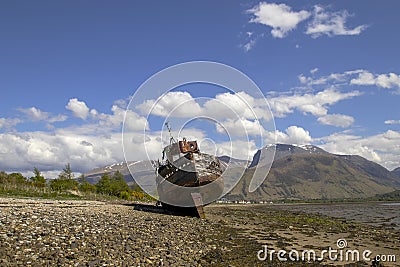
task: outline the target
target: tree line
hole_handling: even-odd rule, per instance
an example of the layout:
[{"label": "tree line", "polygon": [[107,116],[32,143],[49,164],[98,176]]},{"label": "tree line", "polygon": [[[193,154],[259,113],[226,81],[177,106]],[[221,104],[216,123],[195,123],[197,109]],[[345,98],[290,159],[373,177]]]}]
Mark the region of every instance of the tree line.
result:
[{"label": "tree line", "polygon": [[68,163],[58,176],[58,178],[50,180],[46,180],[38,168],[34,167],[33,172],[34,176],[27,178],[20,173],[12,173],[8,174],[2,170],[0,173],[0,193],[17,194],[23,193],[28,196],[30,192],[33,195],[40,195],[40,192],[53,196],[60,193],[85,196],[91,196],[95,195],[116,197],[127,200],[144,200],[152,198],[143,192],[140,187],[136,186],[134,188],[130,188],[126,182],[122,173],[118,171],[110,174],[103,174],[100,179],[96,184],[91,184],[86,180],[84,175],[82,175],[76,179],[69,163]]}]

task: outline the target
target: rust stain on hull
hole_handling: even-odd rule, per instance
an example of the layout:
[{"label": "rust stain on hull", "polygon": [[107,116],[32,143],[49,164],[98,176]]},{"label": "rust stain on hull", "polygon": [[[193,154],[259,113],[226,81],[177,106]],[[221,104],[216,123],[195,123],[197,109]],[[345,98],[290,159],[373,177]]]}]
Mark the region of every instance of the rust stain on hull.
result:
[{"label": "rust stain on hull", "polygon": [[[222,194],[224,186],[223,187],[222,171],[220,163],[217,157],[200,152],[196,141],[187,141],[184,138],[183,141],[173,142],[168,146],[164,148],[163,155],[164,160],[157,168],[157,176],[156,180],[159,199],[165,208],[170,209],[179,208],[169,203],[184,203],[187,209],[194,209],[198,217],[205,217],[202,208],[204,204],[214,201]],[[189,190],[181,190],[181,187],[184,187]]]}]

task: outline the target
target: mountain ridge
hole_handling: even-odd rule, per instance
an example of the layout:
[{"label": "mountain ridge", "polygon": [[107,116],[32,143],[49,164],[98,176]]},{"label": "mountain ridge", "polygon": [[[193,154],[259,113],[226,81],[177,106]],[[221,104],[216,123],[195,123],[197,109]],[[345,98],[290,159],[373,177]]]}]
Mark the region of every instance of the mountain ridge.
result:
[{"label": "mountain ridge", "polygon": [[[275,144],[262,148],[270,152],[275,149],[274,159],[270,170],[261,186],[253,193],[248,192],[249,183],[256,167],[267,172],[268,166],[262,157],[264,153],[259,150],[255,153],[251,162],[223,156],[219,157],[223,168],[227,168],[228,164],[232,167],[228,175],[237,175],[241,172],[235,170],[245,170],[243,175],[237,184],[225,197],[232,200],[241,199],[256,201],[282,199],[328,199],[351,198],[365,198],[380,194],[385,194],[400,188],[400,167],[391,171],[376,163],[357,155],[338,155],[330,153],[316,146],[310,145]],[[104,173],[111,173],[118,170],[123,174],[128,184],[135,185],[135,180],[154,179],[154,167],[155,161],[133,161],[126,163],[122,162],[95,169],[85,174],[86,179],[92,183],[96,183]],[[237,181],[237,177],[233,179],[226,179],[228,185],[229,180]],[[135,179],[130,174],[129,169],[133,172]]]},{"label": "mountain ridge", "polygon": [[[265,153],[261,153],[262,150],[257,151],[254,156],[252,162],[240,181],[235,187],[226,197],[232,199],[245,199],[255,201],[269,199],[329,199],[352,198],[365,198],[380,194],[388,193],[400,187],[400,178],[382,166],[357,155],[338,155],[330,153],[318,147],[310,145],[302,146],[283,144],[277,144],[263,148]],[[255,192],[251,193],[247,190],[249,184],[256,167],[268,173],[268,166],[263,165],[263,154],[268,155],[268,151],[275,148],[275,153],[274,160],[267,176],[263,183]]]},{"label": "mountain ridge", "polygon": [[400,167],[397,168],[391,171],[393,175],[394,175],[400,178]]}]

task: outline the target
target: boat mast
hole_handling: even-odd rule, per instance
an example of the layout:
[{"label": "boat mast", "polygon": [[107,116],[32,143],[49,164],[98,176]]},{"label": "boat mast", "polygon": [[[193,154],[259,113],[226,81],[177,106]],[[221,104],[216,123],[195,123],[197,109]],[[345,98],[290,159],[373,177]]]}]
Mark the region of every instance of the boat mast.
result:
[{"label": "boat mast", "polygon": [[172,135],[171,126],[170,128],[169,122],[166,122],[165,125],[167,127],[170,137],[170,146],[172,143],[176,143],[176,142],[173,136]]}]

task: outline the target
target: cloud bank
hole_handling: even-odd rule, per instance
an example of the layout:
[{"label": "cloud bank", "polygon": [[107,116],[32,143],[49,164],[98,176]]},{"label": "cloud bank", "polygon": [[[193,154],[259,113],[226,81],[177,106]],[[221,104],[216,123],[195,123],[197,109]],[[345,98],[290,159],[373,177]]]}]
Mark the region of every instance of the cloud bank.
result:
[{"label": "cloud bank", "polygon": [[[303,33],[310,36],[315,39],[324,36],[334,37],[335,36],[355,36],[360,34],[368,28],[365,24],[352,27],[347,26],[348,19],[354,16],[346,10],[336,11],[332,11],[328,8],[321,5],[315,5],[311,10],[295,10],[290,6],[286,4],[271,3],[267,2],[261,2],[246,11],[246,14],[249,14],[250,18],[247,25],[250,29],[251,25],[258,24],[266,27],[270,29],[270,33],[273,38],[286,38],[290,33],[298,28],[304,22],[305,25]],[[247,33],[252,33],[247,35],[244,44],[240,46],[246,52],[250,51],[264,34],[263,32],[259,33],[256,29],[251,28]]]},{"label": "cloud bank", "polygon": [[[352,115],[330,112],[335,105],[345,100],[350,101],[364,94],[361,90],[352,90],[352,86],[360,89],[364,86],[382,88],[394,91],[398,90],[398,75],[394,73],[376,74],[369,71],[360,69],[318,77],[299,75],[299,83],[307,90],[298,90],[272,94],[268,97],[269,105],[262,99],[255,98],[243,92],[235,93],[220,93],[212,97],[204,98],[200,101],[187,92],[170,92],[159,99],[149,99],[137,106],[137,112],[130,110],[126,111],[127,100],[116,100],[107,113],[100,112],[88,106],[85,101],[72,98],[68,100],[65,109],[81,120],[79,124],[64,114],[54,115],[36,107],[18,108],[20,117],[10,118],[0,118],[0,170],[30,172],[34,166],[51,175],[62,169],[69,162],[76,172],[85,172],[97,167],[123,161],[121,130],[123,119],[131,141],[129,147],[130,151],[134,151],[132,160],[147,159],[146,152],[140,144],[147,143],[149,156],[156,159],[160,156],[160,132],[152,129],[146,115],[149,111],[153,116],[163,119],[169,116],[186,119],[195,116],[213,116],[222,123],[215,125],[214,131],[218,133],[229,132],[238,145],[233,153],[237,158],[251,156],[258,148],[253,138],[262,134],[264,144],[273,142],[299,144],[316,144],[330,152],[344,154],[357,154],[379,163],[390,169],[400,166],[400,132],[393,129],[389,129],[371,136],[365,136],[350,134],[356,121]],[[317,138],[300,122],[290,124],[284,128],[278,129],[273,132],[263,128],[259,121],[271,121],[270,107],[274,117],[280,119],[287,118],[295,114],[313,119],[315,123],[333,127],[334,133]],[[204,150],[222,155],[232,153],[230,143],[220,140],[213,145],[204,143]],[[27,123],[31,125],[63,121],[62,127],[39,130],[20,130],[19,126]],[[189,137],[205,140],[210,137],[208,132],[194,128],[188,128],[185,134]],[[396,127],[400,122],[399,118],[391,118],[381,122],[388,127]],[[239,143],[242,136],[250,136],[250,141],[247,145]],[[144,140],[143,133],[145,128],[149,133]],[[309,72],[314,75],[319,70],[315,68]],[[317,86],[324,88],[316,91]],[[339,89],[345,87],[346,91]]]},{"label": "cloud bank", "polygon": [[293,11],[291,7],[285,4],[278,4],[272,3],[262,2],[257,5],[251,9],[246,11],[253,16],[250,20],[250,23],[258,23],[272,28],[271,35],[276,38],[282,38],[286,37],[289,32],[296,28],[299,23],[307,19],[311,15],[310,12],[303,10],[297,12]]},{"label": "cloud bank", "polygon": [[313,38],[317,38],[323,35],[331,36],[344,35],[358,35],[368,27],[364,25],[357,26],[349,29],[346,25],[347,19],[351,16],[348,11],[331,12],[327,11],[324,7],[317,5],[314,8],[313,17],[312,21],[308,24],[307,29],[305,33]]}]

